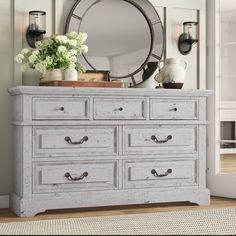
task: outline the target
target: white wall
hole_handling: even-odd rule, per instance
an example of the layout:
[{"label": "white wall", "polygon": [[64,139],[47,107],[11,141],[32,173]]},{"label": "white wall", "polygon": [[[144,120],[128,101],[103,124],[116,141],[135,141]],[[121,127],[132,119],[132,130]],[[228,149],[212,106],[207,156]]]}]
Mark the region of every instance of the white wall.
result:
[{"label": "white wall", "polygon": [[[28,11],[33,10],[45,10],[47,13],[47,35],[54,33],[63,33],[65,19],[70,9],[74,2],[73,0],[42,0],[38,1],[28,0],[0,0],[0,17],[1,25],[0,32],[2,37],[0,39],[0,56],[1,60],[0,67],[1,71],[0,86],[0,195],[5,195],[9,194],[11,187],[10,180],[11,182],[11,142],[10,115],[10,98],[7,92],[8,88],[14,85],[22,84],[29,85],[37,85],[40,74],[33,72],[22,75],[19,69],[19,66],[14,64],[13,60],[13,56],[21,50],[21,48],[27,46],[25,39],[25,34],[28,22]],[[167,42],[166,53],[166,57],[182,57],[178,51],[177,46],[177,39],[182,30],[182,22],[186,21],[199,20],[201,31],[199,44],[194,46],[193,50],[189,56],[185,56],[182,58],[188,62],[189,70],[186,80],[186,86],[193,88],[205,88],[205,0],[150,0],[157,8],[160,14],[163,18],[166,31],[166,44]]]}]

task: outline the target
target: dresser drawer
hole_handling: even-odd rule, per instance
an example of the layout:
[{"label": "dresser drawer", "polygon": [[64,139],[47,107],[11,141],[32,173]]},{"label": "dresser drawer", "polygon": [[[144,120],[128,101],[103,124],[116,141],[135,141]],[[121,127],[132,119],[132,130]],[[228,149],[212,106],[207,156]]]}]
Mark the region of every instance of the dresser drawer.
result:
[{"label": "dresser drawer", "polygon": [[33,171],[34,181],[33,193],[45,193],[69,191],[69,192],[76,191],[99,190],[112,189],[116,189],[118,186],[118,165],[117,161],[102,161],[98,162],[90,161],[85,162],[63,163],[35,163]]},{"label": "dresser drawer", "polygon": [[170,187],[193,186],[197,186],[197,172],[196,174],[197,166],[197,160],[175,160],[171,161],[165,160],[166,161],[150,160],[140,161],[124,161],[123,167],[124,169],[124,188],[140,188],[163,187]]},{"label": "dresser drawer", "polygon": [[113,119],[125,119],[130,120],[128,119],[141,120],[146,119],[146,100],[144,99],[100,99],[96,98],[95,100],[94,98],[94,119],[108,120]]},{"label": "dresser drawer", "polygon": [[117,127],[109,126],[110,127],[102,126],[97,127],[91,126],[86,128],[78,126],[60,127],[61,126],[50,127],[45,126],[41,127],[34,127],[33,132],[34,139],[33,144],[34,156],[36,157],[40,156],[41,157],[62,156],[99,155],[116,155],[118,147]]},{"label": "dresser drawer", "polygon": [[178,125],[169,126],[167,125],[157,125],[153,126],[147,126],[139,127],[141,126],[128,127],[124,127],[124,154],[146,154],[181,153],[185,153],[192,154],[197,153],[198,149],[198,130],[197,126],[193,125],[186,126]]},{"label": "dresser drawer", "polygon": [[198,106],[199,106],[198,100],[193,100],[167,99],[163,100],[159,99],[151,99],[150,102],[150,119],[178,119],[182,119],[195,120],[199,118],[198,110]]},{"label": "dresser drawer", "polygon": [[89,99],[87,98],[33,98],[33,119],[66,119],[89,119]]}]

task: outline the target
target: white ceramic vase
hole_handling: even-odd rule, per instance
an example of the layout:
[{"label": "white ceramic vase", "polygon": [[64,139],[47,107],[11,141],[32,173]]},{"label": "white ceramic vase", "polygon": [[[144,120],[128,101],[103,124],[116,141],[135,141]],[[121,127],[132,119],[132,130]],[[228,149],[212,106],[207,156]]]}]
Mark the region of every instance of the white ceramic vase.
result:
[{"label": "white ceramic vase", "polygon": [[50,70],[48,71],[44,74],[42,79],[41,80],[42,82],[51,81],[58,81],[63,80],[63,71],[60,69],[52,69],[54,70]]},{"label": "white ceramic vase", "polygon": [[67,69],[66,71],[65,69],[64,76],[64,80],[67,81],[78,81],[78,73],[76,69]]},{"label": "white ceramic vase", "polygon": [[174,85],[171,87],[175,88],[175,87],[178,83],[180,86],[184,84],[187,66],[187,63],[181,59],[179,58],[168,58],[163,61],[159,61],[161,62],[159,63],[164,62],[163,66],[160,70],[160,73],[155,76],[155,80],[160,83],[161,81],[163,84],[169,84],[169,86]]}]

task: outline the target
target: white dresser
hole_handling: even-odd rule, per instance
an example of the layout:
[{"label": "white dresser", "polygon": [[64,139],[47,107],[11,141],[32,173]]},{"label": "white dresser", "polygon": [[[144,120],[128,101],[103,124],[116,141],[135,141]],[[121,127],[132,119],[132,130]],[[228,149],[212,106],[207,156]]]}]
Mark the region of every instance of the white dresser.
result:
[{"label": "white dresser", "polygon": [[210,204],[210,195],[206,185],[206,99],[212,92],[205,90],[181,90],[118,88],[76,88],[19,86],[8,90],[12,96],[12,120],[14,136],[13,181],[13,189],[10,202],[11,209],[19,216],[31,216],[49,209],[75,208],[135,204],[188,201],[203,205]]}]

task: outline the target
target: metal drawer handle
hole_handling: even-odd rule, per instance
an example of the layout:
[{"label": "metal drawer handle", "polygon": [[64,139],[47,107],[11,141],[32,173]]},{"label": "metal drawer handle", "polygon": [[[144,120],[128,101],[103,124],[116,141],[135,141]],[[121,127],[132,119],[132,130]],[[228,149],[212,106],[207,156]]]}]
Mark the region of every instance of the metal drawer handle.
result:
[{"label": "metal drawer handle", "polygon": [[88,141],[88,137],[86,136],[83,137],[80,141],[74,142],[73,142],[69,136],[66,136],[65,139],[66,142],[73,145],[78,145],[82,144],[87,141]]},{"label": "metal drawer handle", "polygon": [[152,135],[151,138],[151,140],[155,142],[156,143],[165,143],[172,139],[172,136],[170,135],[167,136],[166,139],[162,140],[158,140],[156,136],[154,135]]},{"label": "metal drawer handle", "polygon": [[88,176],[88,172],[84,172],[81,176],[73,178],[69,172],[67,172],[67,174],[66,172],[64,176],[69,180],[72,181],[78,181],[82,180]]},{"label": "metal drawer handle", "polygon": [[121,111],[125,110],[121,107],[117,110]]},{"label": "metal drawer handle", "polygon": [[177,108],[173,108],[171,109],[170,110],[170,111],[174,111],[177,112],[179,110]]},{"label": "metal drawer handle", "polygon": [[64,111],[66,109],[64,107],[60,107],[59,109],[60,111]]},{"label": "metal drawer handle", "polygon": [[168,169],[165,174],[158,174],[154,168],[152,171],[151,169],[151,174],[155,175],[153,176],[160,178],[158,177],[162,178],[160,177],[165,177],[172,173],[172,169]]}]

